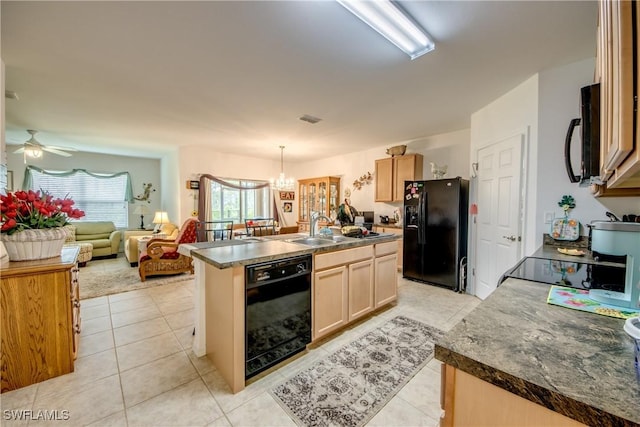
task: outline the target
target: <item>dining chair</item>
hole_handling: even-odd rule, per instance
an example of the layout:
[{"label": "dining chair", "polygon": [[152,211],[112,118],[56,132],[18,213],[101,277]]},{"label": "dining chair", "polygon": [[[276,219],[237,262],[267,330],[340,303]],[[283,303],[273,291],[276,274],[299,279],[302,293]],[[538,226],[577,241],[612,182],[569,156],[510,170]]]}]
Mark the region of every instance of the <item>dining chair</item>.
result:
[{"label": "dining chair", "polygon": [[204,235],[204,240],[209,242],[213,241],[233,239],[233,226],[234,224],[232,220],[219,220],[217,221],[201,221],[198,226],[200,230]]},{"label": "dining chair", "polygon": [[274,218],[255,218],[251,219],[245,219],[245,226],[248,236],[259,236],[272,235],[276,234],[275,223]]}]

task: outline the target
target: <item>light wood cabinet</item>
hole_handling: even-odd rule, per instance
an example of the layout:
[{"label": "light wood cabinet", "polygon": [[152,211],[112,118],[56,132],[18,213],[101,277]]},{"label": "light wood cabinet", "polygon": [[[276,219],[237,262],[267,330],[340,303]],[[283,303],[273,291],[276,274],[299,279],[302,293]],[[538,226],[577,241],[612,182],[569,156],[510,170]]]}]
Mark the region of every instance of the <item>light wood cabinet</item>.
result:
[{"label": "light wood cabinet", "polygon": [[601,169],[600,174],[601,179],[606,182],[606,188],[594,187],[597,196],[616,195],[638,195],[633,193],[621,194],[605,190],[640,188],[640,133],[638,129],[640,122],[633,120],[640,113],[636,111],[637,99],[637,86],[640,82],[640,73],[634,73],[634,58],[638,58],[639,34],[632,29],[640,20],[637,9],[637,2],[603,0],[599,1],[599,15],[597,45],[596,80],[600,82],[601,91],[600,120]]},{"label": "light wood cabinet", "polygon": [[319,338],[341,327],[347,323],[348,311],[348,270],[346,266],[341,266],[314,273],[313,310],[313,339]]},{"label": "light wood cabinet", "polygon": [[386,242],[378,244],[314,255],[314,269],[312,313],[313,342],[345,326],[378,308],[397,300],[396,242]]},{"label": "light wood cabinet", "polygon": [[373,310],[373,258],[374,254],[373,245],[314,255],[313,305],[312,323],[313,335],[312,339],[316,340],[344,326],[353,320]]},{"label": "light wood cabinet", "polygon": [[77,257],[79,252],[79,247],[65,247],[60,257],[34,261],[10,262],[0,273],[2,320],[1,331],[2,367],[1,392],[9,391],[74,371],[74,362],[78,349],[78,336],[80,332],[80,302],[79,298]]},{"label": "light wood cabinet", "polygon": [[[403,239],[401,238],[396,240],[397,252],[397,270],[401,272],[403,267]],[[396,234],[402,236],[403,234],[403,229],[395,227],[388,227],[376,225],[374,228],[374,231],[380,233],[391,233]]]},{"label": "light wood cabinet", "polygon": [[[298,217],[298,225],[301,232],[309,231],[309,224],[311,213],[315,211],[330,218],[335,218],[337,215],[337,210],[340,203],[340,177],[325,176],[327,177],[304,179],[298,181],[299,194]],[[326,222],[320,222],[321,225]]]},{"label": "light wood cabinet", "polygon": [[374,308],[378,308],[397,300],[397,271],[396,273],[397,258],[396,245],[394,241],[375,245],[375,255],[374,268],[375,272],[374,299]]},{"label": "light wood cabinet", "polygon": [[356,263],[350,264],[348,268],[348,320],[352,321],[370,312],[374,309],[374,264],[373,259],[369,259]]},{"label": "light wood cabinet", "polygon": [[440,422],[440,426],[445,427],[478,425],[492,425],[530,427],[546,426],[551,427],[557,426],[570,427],[584,426],[584,424],[563,415],[505,390],[446,364],[441,364],[441,407],[443,411]]},{"label": "light wood cabinet", "polygon": [[406,155],[376,160],[375,163],[375,177],[376,181],[375,192],[375,202],[391,202],[402,201],[404,194],[404,180],[421,180],[423,175],[423,156],[420,154],[406,154]]}]

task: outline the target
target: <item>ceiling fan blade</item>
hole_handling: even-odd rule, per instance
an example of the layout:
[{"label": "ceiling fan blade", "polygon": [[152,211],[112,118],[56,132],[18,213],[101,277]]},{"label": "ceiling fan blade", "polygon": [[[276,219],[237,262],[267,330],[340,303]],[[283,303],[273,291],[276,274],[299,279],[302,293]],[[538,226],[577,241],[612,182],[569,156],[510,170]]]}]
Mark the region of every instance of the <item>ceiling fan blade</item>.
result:
[{"label": "ceiling fan blade", "polygon": [[58,150],[71,151],[73,152],[78,151],[77,149],[69,147],[63,147],[48,145],[44,146],[47,148]]},{"label": "ceiling fan blade", "polygon": [[41,148],[43,149],[42,150],[55,154],[60,155],[65,157],[69,157],[72,156],[71,154],[54,148],[46,146],[45,146]]},{"label": "ceiling fan blade", "polygon": [[21,147],[14,151],[12,152],[15,154],[19,153],[23,153],[25,149],[24,145],[23,147],[22,145]]}]

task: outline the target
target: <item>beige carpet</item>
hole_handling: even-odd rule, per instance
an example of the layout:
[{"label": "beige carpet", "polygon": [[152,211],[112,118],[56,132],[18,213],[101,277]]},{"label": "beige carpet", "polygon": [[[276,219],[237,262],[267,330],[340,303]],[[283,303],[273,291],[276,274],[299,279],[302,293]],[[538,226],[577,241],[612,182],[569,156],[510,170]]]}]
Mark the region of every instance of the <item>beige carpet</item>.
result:
[{"label": "beige carpet", "polygon": [[89,261],[85,267],[81,267],[79,273],[80,295],[80,299],[84,299],[158,286],[185,280],[191,280],[195,277],[188,273],[166,276],[157,276],[147,277],[146,281],[142,282],[139,276],[137,267],[131,267],[124,256],[112,259],[96,259]]}]

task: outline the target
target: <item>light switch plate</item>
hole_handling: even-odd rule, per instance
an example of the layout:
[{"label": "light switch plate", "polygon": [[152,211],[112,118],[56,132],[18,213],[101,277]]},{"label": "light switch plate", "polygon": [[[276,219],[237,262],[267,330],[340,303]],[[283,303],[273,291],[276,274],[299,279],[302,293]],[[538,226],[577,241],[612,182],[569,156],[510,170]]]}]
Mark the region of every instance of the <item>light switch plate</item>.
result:
[{"label": "light switch plate", "polygon": [[551,223],[552,223],[555,218],[555,216],[554,212],[545,212],[544,215],[544,223],[550,224]]}]

